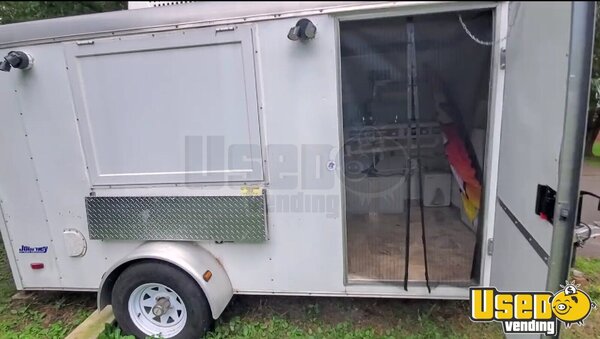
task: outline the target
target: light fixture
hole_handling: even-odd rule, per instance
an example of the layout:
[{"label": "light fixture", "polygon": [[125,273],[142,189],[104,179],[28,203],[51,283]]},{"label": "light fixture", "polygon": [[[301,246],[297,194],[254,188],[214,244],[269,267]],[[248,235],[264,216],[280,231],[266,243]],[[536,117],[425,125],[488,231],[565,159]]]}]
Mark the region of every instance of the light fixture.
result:
[{"label": "light fixture", "polygon": [[296,25],[291,28],[287,36],[289,40],[295,41],[299,40],[304,41],[311,39],[313,39],[316,35],[317,28],[309,19],[303,18],[296,23]]},{"label": "light fixture", "polygon": [[0,71],[9,72],[11,68],[15,68],[25,70],[30,69],[33,65],[33,58],[28,54],[24,52],[20,51],[11,51],[4,57],[4,61],[0,62]]}]

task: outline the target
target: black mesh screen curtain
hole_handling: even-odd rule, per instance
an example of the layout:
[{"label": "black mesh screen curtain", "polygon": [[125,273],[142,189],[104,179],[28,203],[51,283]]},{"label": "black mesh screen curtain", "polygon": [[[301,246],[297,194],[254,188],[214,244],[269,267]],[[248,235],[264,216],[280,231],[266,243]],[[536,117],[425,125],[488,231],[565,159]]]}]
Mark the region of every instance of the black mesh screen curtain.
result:
[{"label": "black mesh screen curtain", "polygon": [[[409,281],[422,281],[423,252],[427,250],[430,281],[434,283],[467,284],[471,281],[477,231],[462,224],[459,205],[445,208],[425,207],[427,249],[423,248],[420,238],[420,221],[417,204],[411,216],[411,242],[404,243],[407,227],[402,215],[407,212],[399,207],[395,213],[392,204],[405,204],[400,193],[390,194],[390,178],[397,177],[400,182],[407,172],[405,152],[385,151],[346,156],[346,164],[352,165],[360,160],[362,168],[353,171],[361,178],[355,179],[347,172],[347,201],[352,200],[348,192],[357,195],[364,193],[364,199],[358,198],[357,207],[347,206],[349,273],[363,279],[402,281],[404,277],[404,260],[406,245],[411,246]],[[407,17],[388,18],[341,22],[340,29],[343,122],[346,142],[352,137],[347,131],[369,128],[374,130],[373,139],[382,136],[377,127],[408,123],[407,92]],[[482,45],[473,40],[462,27],[457,13],[413,16],[416,56],[418,97],[420,109],[420,123],[439,123],[433,93],[440,90],[453,104],[466,136],[474,129],[486,129],[492,47]],[[490,11],[461,13],[464,22],[473,36],[482,41],[492,41],[493,16]],[[432,172],[450,173],[450,167],[444,153],[444,146],[424,149],[422,156],[426,157],[423,173]],[[397,171],[370,171],[364,169],[369,166],[386,166],[397,167]],[[385,182],[370,177],[388,177]],[[349,180],[355,180],[350,188]]]}]

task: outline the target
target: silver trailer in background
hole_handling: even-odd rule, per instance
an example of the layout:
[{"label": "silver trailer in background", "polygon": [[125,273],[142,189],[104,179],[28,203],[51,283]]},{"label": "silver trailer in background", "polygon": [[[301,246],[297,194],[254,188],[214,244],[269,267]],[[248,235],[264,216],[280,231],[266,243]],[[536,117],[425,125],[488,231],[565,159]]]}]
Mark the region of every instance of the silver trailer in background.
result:
[{"label": "silver trailer in background", "polygon": [[98,307],[111,304],[122,328],[139,336],[161,333],[165,337],[201,336],[225,308],[233,294],[255,294],[408,298],[467,299],[469,286],[493,286],[503,290],[555,290],[567,277],[575,224],[589,81],[594,14],[594,3],[472,2],[310,2],[272,3],[202,2],[13,24],[0,27],[0,56],[7,56],[0,79],[0,208],[0,227],[17,289],[98,291]]}]

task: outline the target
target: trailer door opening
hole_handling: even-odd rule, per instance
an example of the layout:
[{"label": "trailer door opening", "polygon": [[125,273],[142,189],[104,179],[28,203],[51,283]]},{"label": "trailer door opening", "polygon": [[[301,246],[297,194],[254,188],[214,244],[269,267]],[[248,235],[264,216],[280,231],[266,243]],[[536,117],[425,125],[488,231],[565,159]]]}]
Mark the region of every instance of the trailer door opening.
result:
[{"label": "trailer door opening", "polygon": [[491,49],[485,42],[492,39],[493,11],[486,10],[340,22],[340,30],[346,207],[347,259],[347,277],[349,282],[395,282],[409,288],[413,284],[469,286],[478,283],[481,250],[483,171],[490,85]]}]

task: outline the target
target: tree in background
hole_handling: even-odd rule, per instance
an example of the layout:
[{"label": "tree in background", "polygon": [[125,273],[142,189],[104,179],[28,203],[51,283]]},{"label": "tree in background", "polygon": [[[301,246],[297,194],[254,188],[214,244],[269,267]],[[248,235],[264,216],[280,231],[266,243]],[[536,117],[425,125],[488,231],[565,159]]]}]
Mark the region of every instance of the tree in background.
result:
[{"label": "tree in background", "polygon": [[592,155],[592,149],[595,141],[600,131],[600,26],[598,18],[599,2],[596,2],[597,14],[595,26],[594,48],[594,52],[592,64],[592,77],[590,91],[590,101],[589,105],[587,127],[585,143],[585,155],[588,156]]},{"label": "tree in background", "polygon": [[0,4],[0,24],[6,24],[34,20],[93,13],[122,10],[127,8],[127,1],[2,1]]}]

